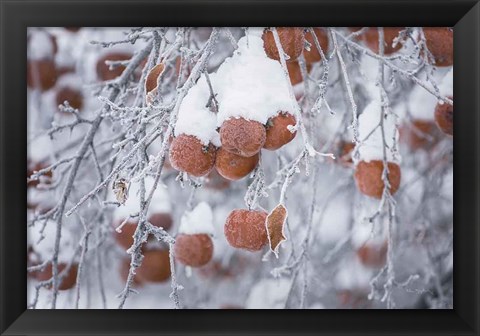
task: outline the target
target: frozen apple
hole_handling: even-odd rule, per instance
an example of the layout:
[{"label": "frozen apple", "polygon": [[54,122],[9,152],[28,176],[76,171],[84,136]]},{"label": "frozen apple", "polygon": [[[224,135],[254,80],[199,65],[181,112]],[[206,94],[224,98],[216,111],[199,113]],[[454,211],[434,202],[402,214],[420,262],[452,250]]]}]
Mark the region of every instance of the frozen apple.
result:
[{"label": "frozen apple", "polygon": [[183,134],[175,138],[174,138],[170,147],[169,158],[172,165],[176,170],[188,173],[189,174],[198,177],[206,175],[211,171],[214,166],[216,154],[216,148],[211,143],[207,146],[203,145],[199,139],[194,136]]},{"label": "frozen apple", "polygon": [[[300,55],[303,49],[304,45],[304,33],[302,28],[294,27],[276,27],[279,37],[280,43],[282,47],[284,52],[288,55],[290,61],[297,59]],[[265,30],[262,36],[265,51],[268,57],[273,58],[271,59],[279,60],[280,58],[274,37],[273,32],[269,30]]]},{"label": "frozen apple", "polygon": [[254,170],[258,163],[260,155],[258,153],[253,156],[249,157],[244,157],[231,153],[227,151],[222,148],[220,148],[217,153],[215,164],[215,168],[218,173],[224,178],[233,181],[238,180],[250,174]]},{"label": "frozen apple", "polygon": [[175,256],[178,261],[185,265],[193,267],[200,267],[207,264],[212,259],[213,253],[213,242],[208,234],[181,234],[176,237],[175,248]]},{"label": "frozen apple", "polygon": [[264,144],[264,148],[268,150],[276,150],[280,148],[294,139],[296,135],[296,131],[292,132],[290,131],[289,127],[292,127],[296,125],[296,120],[294,116],[288,113],[281,112],[276,116],[269,119],[266,126],[266,140]]},{"label": "frozen apple", "polygon": [[266,221],[267,213],[263,211],[259,211],[240,209],[236,209],[231,212],[227,218],[224,228],[225,237],[231,246],[251,251],[259,251],[268,242],[267,233],[265,221]]},{"label": "frozen apple", "polygon": [[[355,174],[354,174],[357,187],[364,194],[374,198],[381,199],[382,197],[385,186],[384,182],[382,178],[384,167],[383,161],[377,160],[373,160],[369,162],[360,161],[355,168]],[[400,185],[401,177],[401,173],[399,165],[388,161],[388,179],[390,186],[389,192],[393,194],[397,191]]]},{"label": "frozen apple", "polygon": [[220,137],[223,149],[235,154],[246,157],[250,157],[258,153],[263,146],[266,140],[266,131],[264,126],[257,121],[249,120],[242,118],[232,118],[223,123],[220,129]]}]

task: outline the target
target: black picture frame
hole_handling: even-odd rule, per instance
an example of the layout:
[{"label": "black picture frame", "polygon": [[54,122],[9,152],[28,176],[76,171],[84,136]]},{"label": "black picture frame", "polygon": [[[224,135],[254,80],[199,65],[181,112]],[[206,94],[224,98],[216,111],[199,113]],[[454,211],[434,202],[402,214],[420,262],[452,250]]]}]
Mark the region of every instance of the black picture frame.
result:
[{"label": "black picture frame", "polygon": [[[173,1],[117,0],[113,1],[0,0],[1,45],[0,142],[0,334],[5,335],[127,335],[146,334],[159,335],[182,334],[209,335],[356,334],[392,334],[479,335],[479,267],[480,263],[479,214],[479,163],[480,25],[480,3],[471,0],[449,1],[381,1],[377,0],[275,1],[227,1],[203,0]],[[455,92],[454,195],[454,308],[450,310],[361,310],[357,311],[337,310],[266,310],[262,311],[248,310],[108,310],[104,311],[88,310],[26,310],[26,251],[24,243],[26,235],[26,194],[24,169],[26,165],[26,30],[28,26],[159,26],[169,26],[454,26],[455,65],[454,88]]]}]

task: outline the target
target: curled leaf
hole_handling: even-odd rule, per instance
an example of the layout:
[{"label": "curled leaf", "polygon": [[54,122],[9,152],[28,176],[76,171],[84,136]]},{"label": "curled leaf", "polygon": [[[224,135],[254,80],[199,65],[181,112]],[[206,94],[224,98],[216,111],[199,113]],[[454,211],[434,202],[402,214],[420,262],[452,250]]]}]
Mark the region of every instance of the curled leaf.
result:
[{"label": "curled leaf", "polygon": [[286,240],[284,232],[284,227],[288,213],[284,205],[280,204],[273,209],[267,217],[266,220],[267,233],[271,250],[275,255],[278,259],[278,249],[281,243]]},{"label": "curled leaf", "polygon": [[152,102],[155,95],[158,91],[158,81],[159,77],[164,73],[165,67],[164,63],[159,63],[152,68],[148,74],[146,78],[145,85],[145,90],[147,103],[151,103]]},{"label": "curled leaf", "polygon": [[113,182],[113,191],[118,202],[119,203],[123,205],[126,201],[128,198],[128,182],[123,178],[121,178]]}]

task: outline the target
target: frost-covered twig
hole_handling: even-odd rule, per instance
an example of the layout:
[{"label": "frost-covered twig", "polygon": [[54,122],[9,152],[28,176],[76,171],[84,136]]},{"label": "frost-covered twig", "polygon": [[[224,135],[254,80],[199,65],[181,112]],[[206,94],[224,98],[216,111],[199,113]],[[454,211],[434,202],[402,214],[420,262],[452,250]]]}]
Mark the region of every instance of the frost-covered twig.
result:
[{"label": "frost-covered twig", "polygon": [[336,37],[336,33],[333,29],[329,29],[331,34],[330,35],[334,44],[334,49],[341,67],[342,72],[344,81],[348,94],[351,106],[352,112],[352,120],[351,127],[353,131],[353,140],[356,144],[358,141],[358,124],[357,105],[355,101],[353,92],[348,74],[344,60],[339,48],[338,43]]},{"label": "frost-covered twig", "polygon": [[395,65],[387,60],[383,57],[374,53],[360,45],[346,38],[341,34],[333,30],[331,31],[333,32],[332,36],[338,36],[349,45],[360,51],[365,54],[378,60],[383,62],[384,65],[392,69],[393,71],[403,75],[410,79],[416,84],[423,88],[431,94],[438,98],[439,100],[444,102],[450,105],[453,105],[453,101],[447,97],[443,97],[437,92],[433,89],[429,87],[429,85],[421,80],[413,74],[408,71],[401,68]]},{"label": "frost-covered twig", "polygon": [[[329,74],[329,65],[328,60],[325,55],[321,47],[320,43],[316,34],[315,33],[313,28],[309,28],[309,31],[312,37],[316,48],[320,54],[323,67],[323,73],[319,83],[319,92],[318,97],[311,111],[315,111],[319,112],[324,102],[326,103],[325,99],[327,84],[328,86]],[[306,91],[308,90],[306,87]],[[328,107],[328,102],[327,105]]]},{"label": "frost-covered twig", "polygon": [[[56,233],[54,254],[52,258],[53,288],[53,295],[51,308],[55,310],[57,300],[59,283],[58,274],[58,258],[64,212],[67,201],[72,189],[79,168],[84,156],[89,148],[93,140],[96,133],[103,119],[99,114],[94,120],[81,145],[81,146],[77,152],[76,157],[71,170],[61,198],[58,206],[56,209],[56,222],[57,228]],[[116,82],[116,84],[112,89],[110,95],[110,100],[114,101],[119,94],[122,86],[126,84],[130,75],[137,67],[143,59],[149,52],[152,46],[151,42],[147,47],[140,52],[131,62]]]},{"label": "frost-covered twig", "polygon": [[[395,203],[390,192],[390,186],[389,171],[387,157],[387,141],[385,132],[384,121],[387,115],[388,103],[385,91],[383,87],[384,75],[384,64],[383,60],[379,60],[379,66],[377,82],[380,91],[381,103],[381,109],[380,126],[383,148],[383,171],[382,178],[384,185],[382,200],[381,204],[386,200],[388,215],[388,239],[387,262],[387,267],[386,271],[387,275],[387,279],[385,285],[384,284],[385,293],[382,302],[387,299],[387,308],[394,308],[395,304],[392,297],[393,282],[395,281],[395,274],[393,261],[394,257],[394,239]],[[382,27],[378,27],[379,43],[379,55],[384,56],[384,31]]]}]

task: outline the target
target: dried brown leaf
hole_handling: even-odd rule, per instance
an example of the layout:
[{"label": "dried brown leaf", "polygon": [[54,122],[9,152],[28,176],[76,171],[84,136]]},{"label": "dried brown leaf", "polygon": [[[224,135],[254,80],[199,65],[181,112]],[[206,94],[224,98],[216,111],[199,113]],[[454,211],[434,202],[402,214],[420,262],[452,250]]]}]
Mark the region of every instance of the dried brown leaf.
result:
[{"label": "dried brown leaf", "polygon": [[281,243],[286,240],[284,232],[284,227],[288,213],[287,214],[287,210],[283,204],[279,204],[269,214],[266,219],[267,232],[271,251],[278,257],[278,249]]},{"label": "dried brown leaf", "polygon": [[158,83],[158,79],[163,73],[165,69],[165,67],[164,63],[159,63],[152,68],[148,74],[146,78],[145,87],[145,91],[147,95],[152,91],[156,89],[157,89]]}]

